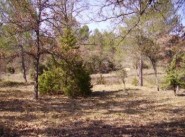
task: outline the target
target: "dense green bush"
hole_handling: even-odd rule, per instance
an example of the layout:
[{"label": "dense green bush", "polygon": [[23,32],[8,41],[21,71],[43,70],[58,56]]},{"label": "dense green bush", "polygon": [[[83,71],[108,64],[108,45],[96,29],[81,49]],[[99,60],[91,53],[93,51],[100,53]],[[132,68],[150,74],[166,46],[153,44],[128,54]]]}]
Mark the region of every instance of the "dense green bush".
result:
[{"label": "dense green bush", "polygon": [[176,87],[178,85],[182,85],[182,83],[180,75],[178,73],[174,72],[170,71],[172,72],[168,72],[165,78],[165,82],[162,84],[164,84],[163,87],[168,89],[172,89]]},{"label": "dense green bush", "polygon": [[83,65],[81,61],[75,59],[69,63],[63,62],[61,64],[61,68],[63,71],[63,82],[62,90],[63,90],[65,95],[72,97],[81,96],[86,96],[90,95],[91,91],[91,82],[90,84],[91,79],[89,74]]},{"label": "dense green bush", "polygon": [[83,97],[87,96],[91,94],[91,88],[90,77],[89,73],[85,70],[84,66],[79,62],[74,64],[72,63],[67,63],[63,61],[57,64],[50,65],[51,67],[48,71],[44,71],[44,72],[39,78],[39,92],[42,94],[56,94],[63,93],[68,96],[71,97],[83,96]]},{"label": "dense green bush", "polygon": [[185,88],[185,55],[184,53],[178,54],[179,55],[175,55],[173,59],[170,63],[168,67],[166,73],[167,71],[167,74],[165,78],[165,80],[163,84],[163,88],[169,89],[173,89],[175,94],[176,94],[176,90],[178,86],[179,87]]},{"label": "dense green bush", "polygon": [[76,45],[77,41],[76,37],[73,32],[73,30],[69,27],[68,27],[64,29],[64,33],[63,34],[60,38],[60,51],[59,49],[60,54],[53,56],[50,62],[46,63],[47,65],[48,70],[43,73],[39,78],[39,91],[44,94],[50,94],[63,93],[68,96],[71,97],[83,96],[83,97],[87,96],[91,94],[91,89],[90,76],[86,69],[80,56],[77,51],[78,51],[78,46]]},{"label": "dense green bush", "polygon": [[61,81],[60,70],[58,69],[54,69],[49,71],[44,71],[42,75],[40,76],[39,77],[39,90],[41,94],[58,94],[62,92],[61,90],[60,92],[61,86]]}]

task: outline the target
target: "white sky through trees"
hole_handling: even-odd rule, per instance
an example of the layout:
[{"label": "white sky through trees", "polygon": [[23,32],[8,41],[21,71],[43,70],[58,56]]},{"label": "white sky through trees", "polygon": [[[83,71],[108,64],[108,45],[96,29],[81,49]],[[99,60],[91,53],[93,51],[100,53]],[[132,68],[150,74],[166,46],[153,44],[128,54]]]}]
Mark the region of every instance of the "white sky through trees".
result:
[{"label": "white sky through trees", "polygon": [[[120,24],[115,25],[109,20],[103,21],[99,21],[101,20],[99,16],[98,18],[97,12],[98,14],[100,6],[104,1],[105,0],[90,0],[85,2],[88,2],[88,6],[89,5],[87,10],[82,12],[82,13],[81,17],[78,17],[77,20],[81,23],[83,24],[81,25],[88,25],[90,30],[92,31],[96,29],[99,29],[101,31],[110,31],[114,29],[117,25],[124,25],[120,23]],[[182,23],[184,27],[185,25],[185,18],[184,13],[185,13],[184,9],[185,11],[183,4],[182,6],[178,12],[179,16],[180,14],[181,23]],[[108,12],[110,11],[108,11],[107,14],[109,14]]]}]

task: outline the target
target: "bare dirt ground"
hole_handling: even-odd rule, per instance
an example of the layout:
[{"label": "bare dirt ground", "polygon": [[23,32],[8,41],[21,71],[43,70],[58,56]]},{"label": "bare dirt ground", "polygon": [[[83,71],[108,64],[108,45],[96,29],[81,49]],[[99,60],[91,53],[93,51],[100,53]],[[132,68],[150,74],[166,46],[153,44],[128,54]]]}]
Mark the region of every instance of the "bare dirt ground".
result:
[{"label": "bare dirt ground", "polygon": [[93,87],[93,93],[91,97],[87,98],[70,99],[62,95],[56,96],[43,96],[37,101],[31,98],[33,97],[32,85],[24,85],[26,86],[17,85],[14,87],[6,87],[0,88],[0,136],[3,137],[77,137],[151,137],[185,137],[185,96],[174,96],[172,91],[162,91],[158,92],[152,88],[141,88],[127,85],[127,90],[123,91],[121,85],[117,85],[97,85]]}]

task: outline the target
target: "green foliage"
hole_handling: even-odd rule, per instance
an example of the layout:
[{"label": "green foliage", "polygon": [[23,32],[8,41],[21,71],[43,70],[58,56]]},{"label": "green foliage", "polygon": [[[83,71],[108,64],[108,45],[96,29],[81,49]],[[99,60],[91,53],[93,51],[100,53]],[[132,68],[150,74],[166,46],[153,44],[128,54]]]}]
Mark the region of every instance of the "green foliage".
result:
[{"label": "green foliage", "polygon": [[65,30],[64,28],[64,33],[61,37],[60,40],[61,44],[61,48],[64,50],[68,51],[74,48],[76,48],[75,45],[76,47],[77,40],[72,31],[70,28],[66,28]]},{"label": "green foliage", "polygon": [[180,75],[176,72],[170,71],[169,73],[168,71],[166,78],[165,76],[165,81],[163,87],[163,88],[172,89],[176,88],[177,85],[182,85],[183,84],[181,80],[179,79],[181,79]]},{"label": "green foliage", "polygon": [[54,60],[47,66],[50,66],[47,71],[43,71],[45,72],[40,76],[39,77],[39,92],[42,94],[58,94],[63,93],[68,96],[71,97],[83,96],[83,97],[87,96],[91,94],[91,85],[90,81],[91,79],[89,74],[86,70],[84,66],[83,67],[82,62],[76,60],[72,62],[74,63],[62,61],[58,62],[55,60]]},{"label": "green foliage", "polygon": [[89,41],[90,45],[86,46],[85,48],[89,54],[85,54],[84,57],[84,59],[91,73],[108,73],[108,72],[116,70],[119,65],[118,61],[124,59],[121,57],[125,54],[122,53],[122,48],[118,46],[118,41],[116,38],[116,37],[115,33],[111,32],[105,32],[107,31],[101,32],[97,29],[89,36]]},{"label": "green foliage", "polygon": [[90,76],[88,72],[83,64],[83,61],[77,52],[78,47],[76,46],[77,40],[76,36],[75,36],[73,31],[72,28],[66,28],[63,35],[62,35],[60,40],[61,44],[61,52],[62,50],[64,60],[59,59],[59,61],[55,60],[55,58],[53,58],[54,63],[53,61],[55,67],[60,69],[61,71],[61,82],[62,84],[61,89],[64,93],[66,95],[70,97],[85,96],[83,97],[90,95],[91,93],[91,85],[90,80],[91,80]]},{"label": "green foliage", "polygon": [[79,36],[81,41],[86,40],[88,40],[90,32],[89,31],[89,27],[86,25],[84,25],[79,31]]},{"label": "green foliage", "polygon": [[68,96],[72,97],[81,96],[85,96],[83,97],[90,95],[91,93],[91,89],[90,91],[91,85],[90,81],[91,79],[89,73],[82,67],[84,66],[80,66],[78,67],[74,69],[74,68],[70,71],[71,75],[67,76],[67,80],[66,78],[65,81],[66,79],[65,84],[63,87],[64,94],[66,94]]},{"label": "green foliage", "polygon": [[133,84],[131,85],[138,86],[139,82],[137,78],[135,77],[133,78],[131,83]]},{"label": "green foliage", "polygon": [[60,88],[61,90],[61,85],[60,78],[61,80],[60,71],[59,69],[52,69],[54,70],[44,71],[44,73],[40,76],[39,77],[39,92],[42,94],[57,94],[61,93]]},{"label": "green foliage", "polygon": [[184,81],[185,75],[185,54],[183,53],[181,54],[180,52],[177,56],[176,54],[175,56],[169,65],[167,70],[167,74],[165,78],[165,81],[163,87],[167,88],[171,88],[170,89],[172,88],[174,89],[178,86],[181,87],[185,87],[185,79]]}]

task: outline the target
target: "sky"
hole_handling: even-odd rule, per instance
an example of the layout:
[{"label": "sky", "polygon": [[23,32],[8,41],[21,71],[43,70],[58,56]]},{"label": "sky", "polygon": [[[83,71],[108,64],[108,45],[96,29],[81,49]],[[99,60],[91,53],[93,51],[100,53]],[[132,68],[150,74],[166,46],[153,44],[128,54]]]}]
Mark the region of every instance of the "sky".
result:
[{"label": "sky", "polygon": [[85,10],[82,12],[80,17],[77,17],[77,21],[78,19],[79,21],[82,25],[88,25],[89,29],[92,31],[96,29],[97,29],[101,30],[99,31],[110,30],[110,21],[106,21],[100,22],[95,21],[95,20],[99,20],[98,19],[96,14],[98,10],[99,12],[99,8],[98,5],[105,0],[89,0],[84,2],[88,3],[88,5],[90,5],[88,9],[89,10]]},{"label": "sky", "polygon": [[185,27],[185,14],[184,16],[185,12],[185,8],[180,10],[179,11],[178,13],[181,17],[181,22]]},{"label": "sky", "polygon": [[100,5],[105,3],[105,0],[85,0],[85,2],[89,4],[88,10],[84,10],[81,14],[79,18],[78,16],[77,19],[82,25],[82,26],[84,25],[88,25],[89,29],[92,31],[96,29],[99,29],[101,31],[110,31],[112,29],[112,25],[110,21],[111,20],[103,21],[99,21],[100,19],[97,15],[97,13],[99,10],[101,6]]},{"label": "sky", "polygon": [[[97,16],[93,13],[95,13],[99,10],[98,7],[90,6],[88,11],[85,12],[82,18],[84,18],[87,20],[85,21],[81,24],[85,23],[84,24],[88,25],[89,29],[92,31],[96,29],[99,29],[101,31],[109,31],[113,29],[113,24],[111,24],[111,23],[108,19],[108,21],[99,22],[93,21],[89,18],[95,18],[95,20],[98,20]],[[178,11],[178,13],[181,17],[181,22],[185,27],[185,16],[183,16],[183,11],[182,9]],[[89,2],[88,0],[89,4],[94,5],[98,5],[97,3],[101,2],[97,0],[89,0]],[[103,3],[103,0],[102,1]]]},{"label": "sky", "polygon": [[87,24],[90,30],[92,31],[96,29],[99,29],[101,31],[108,31],[112,29],[111,27],[111,23],[109,21],[105,21],[103,22],[98,22],[100,23],[95,22]]}]

